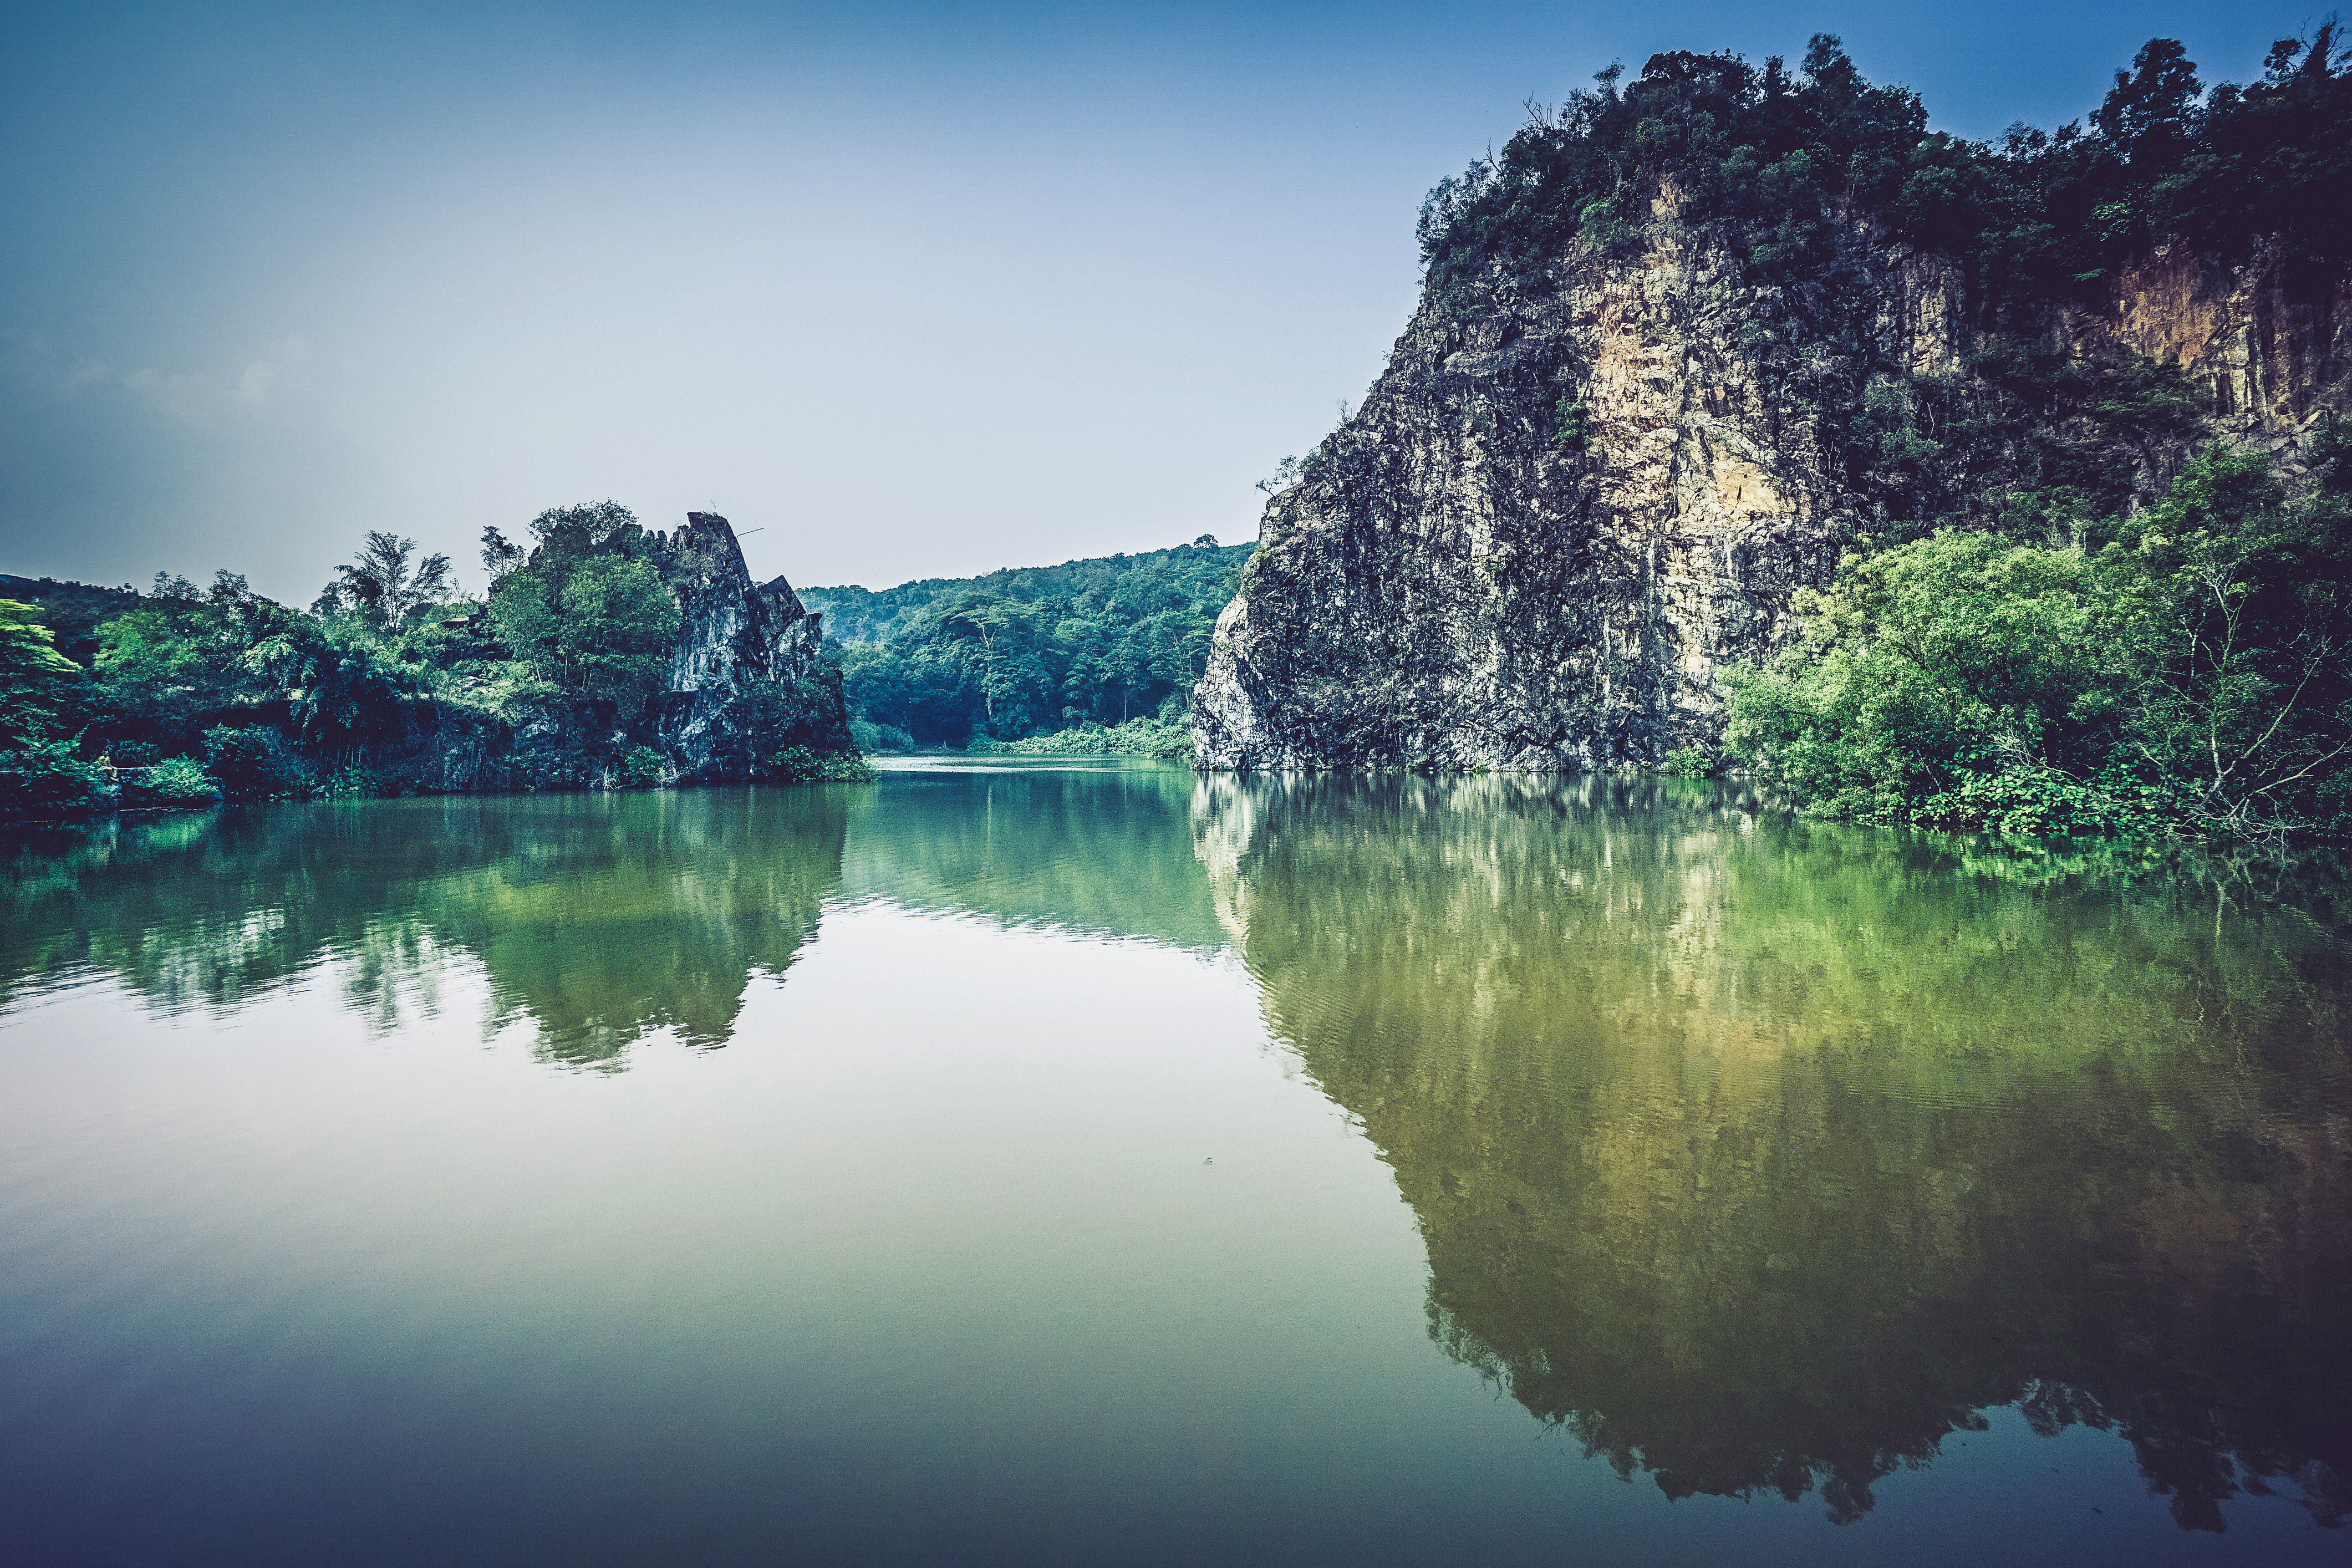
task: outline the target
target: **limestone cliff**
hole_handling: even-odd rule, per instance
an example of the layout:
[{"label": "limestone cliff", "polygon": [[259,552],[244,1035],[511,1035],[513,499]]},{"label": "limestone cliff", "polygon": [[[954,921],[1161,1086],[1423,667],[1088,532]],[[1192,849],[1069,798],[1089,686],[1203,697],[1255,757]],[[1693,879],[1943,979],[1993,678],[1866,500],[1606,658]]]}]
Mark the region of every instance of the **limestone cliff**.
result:
[{"label": "limestone cliff", "polygon": [[1712,743],[1721,731],[1724,667],[1767,658],[1792,636],[1791,593],[1827,581],[1845,542],[1892,520],[1980,521],[1996,509],[2027,425],[2083,443],[2105,440],[2127,507],[2167,478],[2188,445],[2181,430],[2095,431],[2064,407],[2011,407],[2011,434],[1925,461],[1895,457],[1873,417],[1906,428],[1930,398],[1986,406],[2003,398],[1977,357],[1999,342],[2097,374],[2138,363],[2178,367],[2206,407],[2201,431],[2284,453],[2322,413],[2344,407],[2352,376],[2352,319],[2338,280],[2300,273],[2259,244],[2232,266],[2178,247],[2115,277],[2104,304],[2056,304],[2027,319],[1971,307],[1958,266],[1937,253],[1884,242],[1855,217],[1853,261],[1834,277],[1760,282],[1724,232],[1685,216],[1669,179],[1631,250],[1572,247],[1539,268],[1493,267],[1473,279],[1434,279],[1365,403],[1263,512],[1259,549],[1219,625],[1192,705],[1197,763],[1205,768],[1341,768],[1401,764],[1558,771],[1651,762],[1675,745]]}]

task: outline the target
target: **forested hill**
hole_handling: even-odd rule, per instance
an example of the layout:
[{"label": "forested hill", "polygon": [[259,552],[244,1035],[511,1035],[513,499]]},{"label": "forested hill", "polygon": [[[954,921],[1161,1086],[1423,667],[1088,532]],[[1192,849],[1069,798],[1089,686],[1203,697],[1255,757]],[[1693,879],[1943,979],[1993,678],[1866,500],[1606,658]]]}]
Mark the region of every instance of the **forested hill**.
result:
[{"label": "forested hill", "polygon": [[1213,536],[1204,535],[1191,543],[1160,551],[1075,560],[1051,566],[1003,568],[971,578],[925,578],[876,592],[858,585],[802,588],[799,595],[809,609],[824,615],[826,634],[845,645],[881,643],[909,624],[918,613],[950,595],[972,592],[1026,603],[1066,602],[1095,618],[1132,619],[1205,596],[1214,601],[1211,618],[1230,595],[1227,579],[1245,563],[1255,545],[1219,547]]},{"label": "forested hill", "polygon": [[803,588],[803,603],[824,616],[828,640],[840,661],[850,702],[868,746],[943,746],[1022,742],[1089,726],[1118,726],[1134,721],[1171,723],[1181,716],[1181,695],[1202,669],[1211,632],[1255,546],[1223,547],[1208,535],[1160,551],[1072,561],[1052,566],[1003,569],[971,578],[919,580],[878,592],[858,586]]}]

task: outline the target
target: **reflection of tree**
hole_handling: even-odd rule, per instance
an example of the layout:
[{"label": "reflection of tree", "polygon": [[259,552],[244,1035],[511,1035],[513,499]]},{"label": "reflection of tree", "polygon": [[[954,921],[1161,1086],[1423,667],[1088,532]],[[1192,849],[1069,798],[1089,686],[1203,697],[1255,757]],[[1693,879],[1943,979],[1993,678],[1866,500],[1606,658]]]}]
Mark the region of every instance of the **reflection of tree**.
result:
[{"label": "reflection of tree", "polygon": [[1717,805],[1706,787],[1483,781],[1208,784],[1195,808],[1195,840],[1279,1036],[1384,1152],[1427,1237],[1433,1337],[1626,1471],[1644,1467],[1670,1495],[1821,1489],[1836,1520],[1868,1510],[1873,1481],[2012,1401],[2042,1430],[2082,1421],[2117,1428],[2185,1527],[2220,1528],[2222,1499],[2284,1482],[2331,1523],[2347,1510],[2352,1419],[2352,1129],[2347,1129],[2344,949],[2331,930],[2241,888],[2217,924],[2213,889],[2165,866],[2088,859],[2056,877],[2009,876],[1996,856],[1962,864],[1953,841],[1761,821]]},{"label": "reflection of tree", "polygon": [[163,1006],[231,1005],[333,956],[352,1001],[390,1024],[405,1008],[430,1007],[442,959],[453,949],[474,954],[494,988],[492,1026],[519,1016],[536,1021],[541,1053],[574,1064],[617,1065],[626,1045],[648,1031],[668,1026],[691,1044],[719,1045],[728,1040],[751,970],[781,973],[815,929],[822,900],[838,885],[849,791],[835,786],[621,795],[501,797],[263,809],[97,830],[68,846],[35,846],[6,883],[8,930],[0,939],[0,987],[85,965],[110,972]]}]

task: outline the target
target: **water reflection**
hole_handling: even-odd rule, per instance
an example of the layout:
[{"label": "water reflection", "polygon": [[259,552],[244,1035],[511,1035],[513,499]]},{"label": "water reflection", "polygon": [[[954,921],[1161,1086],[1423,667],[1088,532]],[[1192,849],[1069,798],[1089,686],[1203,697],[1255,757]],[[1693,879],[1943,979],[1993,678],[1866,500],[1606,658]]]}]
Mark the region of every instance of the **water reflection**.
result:
[{"label": "water reflection", "polygon": [[1626,1473],[1646,1468],[1668,1495],[1822,1491],[1833,1520],[1867,1512],[1874,1482],[2013,1401],[2045,1432],[2078,1421],[2119,1430],[2183,1527],[2221,1529],[2223,1499],[2282,1487],[2328,1525],[2352,1506],[2352,1201],[2341,937],[2321,870],[2305,868],[2287,903],[2256,877],[2126,852],[2055,863],[1885,833],[1836,831],[1749,816],[1706,787],[1514,782],[1217,782],[1195,802],[1196,846],[1277,1035],[1387,1158],[1427,1240],[1432,1337]]},{"label": "water reflection", "polygon": [[25,847],[1,888],[0,996],[100,973],[161,1007],[225,1009],[316,969],[383,1028],[433,1007],[452,955],[478,963],[492,995],[485,1029],[528,1019],[548,1060],[612,1070],[654,1029],[707,1047],[730,1039],[754,976],[782,976],[815,939],[826,904],[884,899],[917,910],[1244,955],[1271,1031],[1391,1163],[1426,1243],[1432,1337],[1626,1474],[1646,1470],[1669,1495],[1821,1492],[1836,1520],[1867,1512],[1874,1482],[2014,1403],[2042,1430],[2084,1422],[2119,1431],[2184,1527],[2218,1529],[2229,1497],[2276,1488],[2335,1524],[2352,1499],[2352,1124],[2341,867],[2231,865],[2155,850],[2018,855],[1948,838],[1806,827],[1706,785],[1542,781],[1199,781],[1179,769],[893,774],[879,785],[294,806],[112,827]]},{"label": "water reflection", "polygon": [[839,886],[851,789],[824,786],[609,796],[498,797],[269,808],[103,826],[73,839],[27,845],[7,883],[8,929],[0,941],[0,987],[104,971],[164,1008],[227,1007],[332,957],[351,1006],[390,1029],[406,1011],[432,1011],[447,956],[467,952],[486,969],[492,991],[485,1034],[522,1017],[534,1022],[541,1057],[577,1067],[618,1068],[631,1042],[665,1027],[690,1045],[714,1047],[729,1040],[752,973],[782,974],[816,931],[822,903]]},{"label": "water reflection", "polygon": [[528,1018],[546,1059],[620,1069],[631,1043],[659,1028],[699,1047],[728,1043],[753,974],[782,975],[817,931],[825,900],[887,899],[920,910],[1213,951],[1224,941],[1206,880],[1192,854],[1187,812],[1195,784],[1189,769],[1147,766],[1094,770],[987,770],[893,774],[881,787],[806,786],[630,795],[493,797],[262,808],[102,826],[24,843],[0,889],[8,921],[0,940],[0,1003],[24,984],[107,972],[163,1009],[229,1008],[331,957],[350,1007],[392,1030],[404,1016],[436,1010],[447,961],[466,954],[487,970],[494,1000],[484,1032]]},{"label": "water reflection", "polygon": [[883,898],[923,910],[971,914],[1003,925],[1044,927],[1084,935],[1150,940],[1198,951],[1215,951],[1224,942],[1210,888],[1191,851],[1188,813],[1197,783],[1189,767],[1148,764],[1083,767],[986,767],[892,772],[880,789],[862,792],[853,803],[843,890],[851,898]]}]

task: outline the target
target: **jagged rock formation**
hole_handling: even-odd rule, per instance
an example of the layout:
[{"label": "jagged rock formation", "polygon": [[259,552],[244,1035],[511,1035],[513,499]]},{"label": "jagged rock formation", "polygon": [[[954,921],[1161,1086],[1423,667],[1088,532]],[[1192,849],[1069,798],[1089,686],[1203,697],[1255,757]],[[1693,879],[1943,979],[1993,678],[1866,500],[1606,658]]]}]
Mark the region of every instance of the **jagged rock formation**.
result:
[{"label": "jagged rock formation", "polygon": [[819,752],[853,751],[839,676],[823,663],[821,616],[806,610],[784,576],[754,584],[729,521],[716,514],[692,512],[675,534],[654,533],[651,554],[679,601],[683,621],[670,663],[669,694],[661,704],[659,731],[662,748],[686,777],[742,778],[756,742],[748,735],[752,708],[784,704],[796,710],[784,727],[796,732],[777,743],[805,745]]},{"label": "jagged rock formation", "polygon": [[[2104,308],[2055,304],[2032,321],[1972,313],[1958,267],[1941,256],[1875,242],[1857,219],[1857,262],[1832,279],[1758,281],[1727,233],[1683,216],[1670,179],[1630,259],[1577,246],[1536,271],[1495,266],[1473,280],[1433,281],[1362,408],[1322,446],[1303,481],[1268,501],[1255,556],[1219,624],[1192,710],[1197,763],[1206,769],[1429,765],[1559,771],[1642,763],[1720,735],[1725,666],[1767,658],[1793,636],[1792,591],[1827,581],[1847,540],[1896,518],[1931,480],[1971,491],[1934,516],[1987,517],[2003,490],[2000,452],[1937,476],[1857,458],[1857,387],[1992,396],[1972,357],[1998,338],[2082,364],[2176,364],[2210,402],[2206,431],[2287,454],[2317,416],[2352,402],[2352,311],[2336,279],[2305,275],[2260,245],[2234,267],[2175,247],[2116,279]],[[2185,443],[2176,436],[2116,441],[2113,463],[2145,495],[2178,465]]]},{"label": "jagged rock formation", "polygon": [[[625,714],[576,696],[539,700],[501,712],[433,703],[413,717],[420,731],[402,765],[435,791],[600,788],[623,783],[640,747],[656,751],[668,782],[723,783],[774,776],[778,753],[797,747],[817,759],[856,752],[839,673],[822,659],[822,626],[782,576],[755,584],[730,525],[721,515],[697,512],[673,533],[642,530],[633,521],[595,543],[595,550],[653,565],[678,605],[681,621],[667,658],[664,688],[641,712]],[[525,567],[536,570],[549,547],[541,545]]]}]

